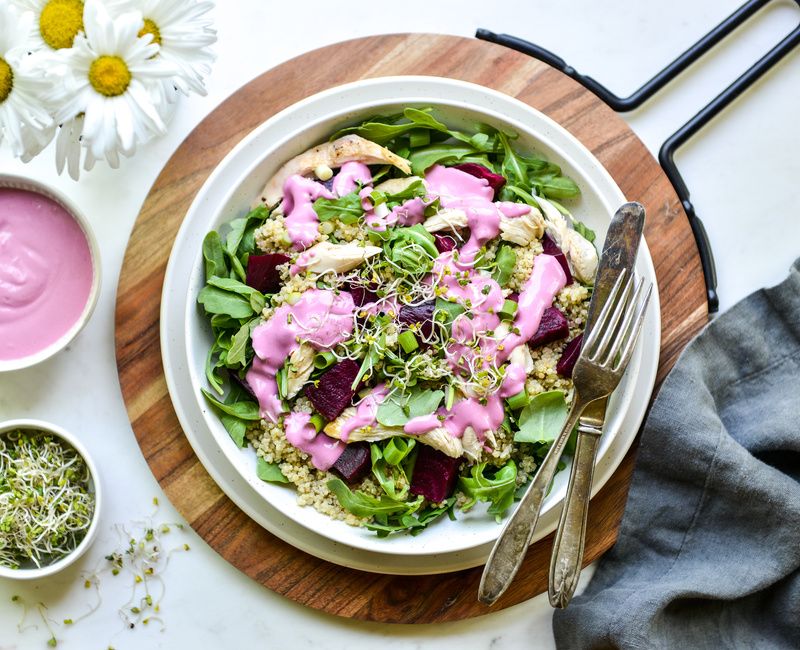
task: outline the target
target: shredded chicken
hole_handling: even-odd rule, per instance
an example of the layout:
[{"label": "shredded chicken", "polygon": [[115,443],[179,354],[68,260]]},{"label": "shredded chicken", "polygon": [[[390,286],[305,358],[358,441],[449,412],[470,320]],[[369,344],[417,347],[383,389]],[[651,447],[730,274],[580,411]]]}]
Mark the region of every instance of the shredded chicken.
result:
[{"label": "shredded chicken", "polygon": [[324,143],[308,150],[285,163],[267,183],[261,194],[261,200],[269,206],[274,206],[282,199],[284,182],[292,175],[309,176],[319,165],[337,169],[347,162],[361,162],[367,164],[391,164],[407,174],[411,171],[409,162],[380,145],[356,135],[350,134],[333,141]]},{"label": "shredded chicken", "polygon": [[368,258],[381,252],[382,248],[370,245],[362,246],[355,242],[343,244],[334,244],[323,240],[300,254],[295,264],[298,268],[315,273],[323,273],[331,271],[338,273],[346,272],[360,265]]},{"label": "shredded chicken", "polygon": [[[454,437],[442,426],[429,432],[410,436],[422,443],[432,447],[453,458],[458,458],[462,456],[465,450],[461,439]],[[349,443],[363,441],[374,442],[400,435],[405,435],[401,427],[387,427],[376,421],[373,425],[360,428],[351,432],[347,441]],[[339,438],[342,427],[346,421],[355,416],[356,412],[356,407],[347,407],[339,417],[326,425],[324,432],[334,438]]]},{"label": "shredded chicken", "polygon": [[458,209],[444,209],[426,219],[422,226],[429,232],[435,232],[447,229],[454,230],[466,227],[468,222],[466,213],[462,210]]},{"label": "shredded chicken", "polygon": [[314,369],[313,361],[316,353],[315,349],[307,343],[302,343],[299,347],[292,352],[286,365],[287,387],[287,399],[294,397],[307,382]]},{"label": "shredded chicken", "polygon": [[598,266],[598,255],[594,245],[574,230],[570,228],[564,216],[548,201],[538,196],[536,201],[540,204],[545,217],[545,228],[547,232],[566,255],[575,276],[582,282],[589,283],[593,281]]},{"label": "shredded chicken", "polygon": [[514,218],[502,216],[500,222],[501,238],[521,246],[527,246],[535,239],[539,239],[543,236],[545,228],[542,214],[533,207],[530,212],[524,215]]}]

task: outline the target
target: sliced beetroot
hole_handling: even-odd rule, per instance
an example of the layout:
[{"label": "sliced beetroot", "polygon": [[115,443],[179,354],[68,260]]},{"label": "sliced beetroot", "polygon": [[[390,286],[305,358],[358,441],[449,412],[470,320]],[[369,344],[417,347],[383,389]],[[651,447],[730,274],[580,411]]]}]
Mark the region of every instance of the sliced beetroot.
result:
[{"label": "sliced beetroot", "polygon": [[567,279],[566,285],[572,284],[573,279],[568,262],[565,255],[561,249],[549,235],[545,234],[542,240],[544,254],[551,255],[555,257],[563,269]]},{"label": "sliced beetroot", "polygon": [[289,256],[281,253],[270,253],[262,255],[250,255],[248,261],[246,276],[246,284],[251,287],[263,293],[275,293],[279,291],[281,287],[280,272],[276,269],[279,265],[284,264],[290,260]]},{"label": "sliced beetroot", "polygon": [[368,303],[374,302],[378,300],[378,295],[366,287],[349,284],[347,286],[347,290],[352,296],[355,306],[360,307]]},{"label": "sliced beetroot", "polygon": [[345,449],[331,468],[334,471],[341,476],[343,480],[349,484],[355,483],[359,481],[364,477],[371,467],[371,456],[369,443],[363,442],[354,442],[346,445]]},{"label": "sliced beetroot", "polygon": [[454,489],[461,460],[460,458],[452,458],[433,448],[424,444],[419,446],[419,450],[414,467],[410,490],[412,494],[424,496],[429,502],[437,503],[442,501],[451,495]]},{"label": "sliced beetroot", "polygon": [[421,326],[421,331],[424,337],[428,338],[432,335],[433,329],[433,316],[435,305],[435,301],[430,301],[414,306],[409,306],[405,305],[401,307],[398,318],[401,323],[408,325],[416,323]]},{"label": "sliced beetroot", "polygon": [[454,236],[446,234],[434,233],[435,245],[438,251],[441,253],[447,252],[454,249],[458,245]]},{"label": "sliced beetroot", "polygon": [[519,301],[519,293],[515,292],[511,292],[507,297],[507,299],[511,300],[518,303]]},{"label": "sliced beetroot", "polygon": [[502,176],[493,172],[484,166],[476,163],[463,163],[453,166],[457,169],[476,177],[486,179],[489,185],[494,191],[496,199],[497,194],[506,183],[506,179]]},{"label": "sliced beetroot", "polygon": [[569,334],[569,325],[567,319],[561,311],[554,307],[549,307],[544,312],[540,322],[539,327],[534,335],[529,341],[529,345],[535,347],[566,338]]},{"label": "sliced beetroot", "polygon": [[360,365],[351,359],[346,359],[333,366],[319,377],[318,381],[307,385],[304,390],[305,394],[322,416],[329,421],[333,420],[340,415],[345,408],[351,404],[355,392],[351,387],[359,373]]},{"label": "sliced beetroot", "polygon": [[583,337],[583,334],[579,334],[566,345],[558,362],[556,369],[558,374],[564,377],[571,377],[576,363],[579,356]]}]

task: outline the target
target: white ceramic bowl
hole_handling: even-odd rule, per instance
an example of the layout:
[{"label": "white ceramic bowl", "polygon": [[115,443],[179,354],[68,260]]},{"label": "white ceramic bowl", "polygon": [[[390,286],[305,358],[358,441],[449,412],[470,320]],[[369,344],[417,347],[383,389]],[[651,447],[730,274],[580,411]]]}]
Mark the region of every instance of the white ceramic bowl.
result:
[{"label": "white ceramic bowl", "polygon": [[[205,386],[204,363],[211,340],[210,328],[195,300],[204,283],[201,244],[206,232],[246,213],[266,181],[287,159],[326,139],[339,128],[378,114],[392,114],[407,106],[434,106],[439,117],[452,126],[465,128],[477,120],[520,134],[518,148],[538,152],[557,164],[582,187],[581,199],[569,203],[575,215],[598,233],[598,247],[602,244],[610,217],[626,199],[604,168],[579,141],[556,123],[524,103],[487,88],[460,81],[431,77],[396,77],[365,80],[330,89],[291,106],[255,129],[226,156],[198,193],[177,236],[167,270],[162,297],[161,324],[162,356],[169,390],[180,422],[198,457],[224,491],[252,517],[281,538],[323,558],[360,568],[397,573],[434,573],[480,564],[501,529],[482,507],[458,515],[458,521],[440,520],[418,536],[398,535],[380,539],[367,530],[336,522],[309,507],[298,507],[294,490],[260,481],[256,476],[254,450],[237,448],[199,392]],[[625,377],[610,403],[606,430],[599,448],[594,491],[599,490],[618,465],[633,440],[644,415],[655,378],[660,334],[658,295],[654,291],[643,334]],[[534,539],[539,539],[553,529],[557,519],[556,507],[565,494],[568,471],[560,472],[546,501]],[[655,274],[647,247],[643,244],[635,270],[655,284]],[[379,566],[369,566],[357,552],[372,554]],[[298,534],[294,523],[306,528],[307,535]],[[320,535],[336,543],[319,542]],[[448,557],[462,558],[450,564]],[[462,552],[475,549],[467,558]]]},{"label": "white ceramic bowl", "polygon": [[87,220],[74,203],[60,192],[38,181],[23,177],[9,174],[0,174],[0,188],[24,190],[39,194],[54,201],[66,210],[78,224],[85,236],[90,250],[93,273],[93,279],[86,305],[77,321],[58,339],[46,347],[33,354],[16,359],[0,360],[0,373],[26,368],[37,364],[51,357],[64,348],[72,341],[88,322],[95,308],[101,287],[101,264],[98,244]]},{"label": "white ceramic bowl", "polygon": [[94,494],[95,504],[91,523],[85,536],[74,550],[62,558],[48,565],[40,567],[13,569],[0,565],[0,578],[7,578],[19,580],[32,580],[50,576],[62,570],[76,562],[86,551],[95,539],[98,529],[102,504],[102,491],[98,472],[95,464],[83,444],[74,436],[61,427],[43,421],[32,419],[17,419],[0,423],[0,434],[16,429],[36,430],[52,434],[60,438],[77,451],[85,462],[89,470],[91,478],[91,484],[90,488]]}]

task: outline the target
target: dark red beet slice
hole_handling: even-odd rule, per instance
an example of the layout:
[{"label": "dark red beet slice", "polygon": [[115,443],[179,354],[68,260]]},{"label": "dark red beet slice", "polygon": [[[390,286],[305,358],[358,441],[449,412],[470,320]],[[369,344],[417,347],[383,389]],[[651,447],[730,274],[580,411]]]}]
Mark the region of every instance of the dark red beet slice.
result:
[{"label": "dark red beet slice", "polygon": [[363,442],[358,442],[347,444],[344,451],[333,465],[331,469],[341,476],[344,481],[350,484],[356,483],[364,477],[371,467],[371,456],[369,443]]},{"label": "dark red beet slice", "polygon": [[556,369],[558,374],[565,377],[571,377],[576,363],[579,356],[583,337],[583,334],[579,334],[566,345],[558,362]]},{"label": "dark red beet slice", "polygon": [[544,254],[555,256],[565,273],[567,280],[566,285],[569,285],[573,283],[573,279],[566,256],[557,244],[546,233],[542,240]]},{"label": "dark red beet slice", "polygon": [[511,300],[518,303],[519,301],[519,293],[515,292],[513,292],[508,295],[507,299]]},{"label": "dark red beet slice", "polygon": [[309,384],[305,387],[305,394],[323,417],[330,422],[340,415],[345,408],[351,404],[355,391],[350,388],[358,375],[360,367],[358,363],[350,359],[346,359],[333,366],[319,377],[317,382]]},{"label": "dark red beet slice", "polygon": [[378,300],[378,295],[366,287],[348,284],[346,289],[352,296],[355,306],[360,307],[368,303],[374,302]]},{"label": "dark red beet slice", "polygon": [[455,237],[446,234],[434,233],[435,245],[438,251],[441,253],[447,252],[454,249],[457,243]]},{"label": "dark red beet slice", "polygon": [[533,347],[543,345],[550,342],[566,338],[569,334],[569,327],[567,319],[561,311],[554,307],[549,307],[544,311],[537,331],[528,343]]},{"label": "dark red beet slice", "polygon": [[421,325],[421,332],[426,338],[432,336],[433,320],[433,316],[435,305],[435,301],[431,301],[415,306],[402,306],[398,316],[399,321],[407,325],[417,323]]},{"label": "dark red beet slice", "polygon": [[506,183],[506,179],[502,176],[493,172],[484,166],[476,163],[461,163],[453,167],[473,176],[486,179],[490,187],[494,190],[495,196]]},{"label": "dark red beet slice", "polygon": [[454,489],[461,460],[460,458],[452,458],[433,448],[423,444],[419,446],[419,450],[414,467],[410,490],[412,494],[423,496],[431,502],[437,503],[442,501],[451,495]]},{"label": "dark red beet slice", "polygon": [[281,286],[280,274],[276,267],[289,261],[289,256],[279,253],[270,253],[262,255],[250,255],[248,261],[246,276],[246,284],[251,287],[263,293],[274,293],[280,290]]}]

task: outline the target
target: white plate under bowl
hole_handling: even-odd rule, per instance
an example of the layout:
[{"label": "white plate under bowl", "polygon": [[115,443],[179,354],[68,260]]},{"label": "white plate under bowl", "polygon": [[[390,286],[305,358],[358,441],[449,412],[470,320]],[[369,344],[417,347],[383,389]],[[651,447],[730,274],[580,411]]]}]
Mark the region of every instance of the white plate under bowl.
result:
[{"label": "white plate under bowl", "polygon": [[[396,535],[379,539],[374,533],[330,519],[311,508],[298,507],[294,490],[261,481],[255,475],[255,452],[236,447],[199,391],[206,383],[204,373],[206,353],[212,340],[209,326],[195,300],[204,283],[201,247],[206,232],[246,213],[257,198],[264,183],[285,160],[328,138],[336,130],[377,114],[393,114],[408,106],[433,106],[438,116],[454,127],[467,127],[478,120],[520,135],[515,147],[540,154],[558,165],[581,186],[582,196],[569,204],[575,216],[597,232],[600,246],[615,209],[626,200],[609,174],[587,149],[564,128],[526,104],[489,88],[451,79],[408,76],[364,80],[327,90],[285,109],[255,129],[228,154],[208,178],[191,205],[175,241],[165,277],[161,314],[162,355],[168,387],[178,418],[199,459],[224,492],[251,517],[278,537],[320,558],[358,569],[399,574],[441,573],[483,564],[501,527],[479,507],[451,522],[446,517],[418,536]],[[641,424],[656,376],[660,338],[659,299],[654,290],[640,341],[627,373],[611,401],[597,460],[593,493],[600,489],[622,460]],[[540,539],[556,527],[559,505],[565,493],[568,471],[559,473],[545,505],[533,540]],[[635,270],[655,285],[656,279],[649,251],[643,243]]]}]

